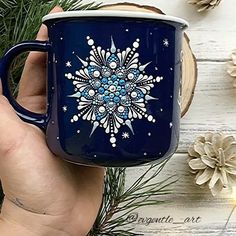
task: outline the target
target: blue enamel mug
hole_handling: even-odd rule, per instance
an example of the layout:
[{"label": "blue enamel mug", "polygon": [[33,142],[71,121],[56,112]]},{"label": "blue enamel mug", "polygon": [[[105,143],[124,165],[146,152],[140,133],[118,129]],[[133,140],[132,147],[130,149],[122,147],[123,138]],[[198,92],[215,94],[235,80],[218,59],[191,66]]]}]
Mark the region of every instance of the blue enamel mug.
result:
[{"label": "blue enamel mug", "polygon": [[[151,13],[119,11],[99,11],[75,11],[51,14],[44,17],[43,22],[48,28],[49,37],[48,41],[28,41],[17,44],[7,52],[1,60],[0,71],[3,88],[3,93],[9,100],[19,117],[26,122],[36,125],[45,131],[47,143],[51,151],[59,157],[73,163],[93,166],[122,167],[134,166],[170,157],[177,148],[179,136],[180,109],[181,59],[183,31],[188,25],[186,21],[178,18]],[[15,101],[10,92],[8,80],[8,73],[11,62],[16,56],[25,51],[42,51],[48,53],[47,72],[47,114],[41,114],[33,113],[23,108]]]}]

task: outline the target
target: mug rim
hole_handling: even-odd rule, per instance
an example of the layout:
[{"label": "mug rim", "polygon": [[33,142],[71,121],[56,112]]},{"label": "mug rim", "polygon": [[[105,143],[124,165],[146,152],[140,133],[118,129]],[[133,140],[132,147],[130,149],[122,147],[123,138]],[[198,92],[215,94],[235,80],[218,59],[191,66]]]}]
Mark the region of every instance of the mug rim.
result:
[{"label": "mug rim", "polygon": [[188,27],[189,23],[185,20],[181,18],[173,16],[158,14],[156,13],[127,11],[117,10],[82,10],[78,11],[70,11],[53,13],[46,15],[42,18],[42,22],[44,23],[49,20],[61,19],[66,18],[70,18],[91,17],[111,17],[130,18],[137,18],[157,20],[167,21],[181,24],[183,29]]}]

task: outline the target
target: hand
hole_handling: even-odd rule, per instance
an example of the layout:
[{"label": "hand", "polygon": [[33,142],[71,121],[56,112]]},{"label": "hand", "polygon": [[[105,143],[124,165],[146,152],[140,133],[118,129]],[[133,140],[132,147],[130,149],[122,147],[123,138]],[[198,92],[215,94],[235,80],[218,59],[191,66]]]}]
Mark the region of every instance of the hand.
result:
[{"label": "hand", "polygon": [[[0,235],[8,235],[26,236],[30,235],[69,236],[85,236],[91,228],[96,218],[101,203],[103,188],[104,170],[101,168],[97,168],[78,166],[68,163],[53,155],[46,145],[44,133],[38,127],[23,122],[16,114],[4,96],[0,95],[0,176],[2,183],[5,196],[0,217]],[[18,101],[21,105],[34,112],[41,113],[45,112],[46,102],[46,82],[45,78],[46,58],[46,54],[39,52],[31,52],[27,59],[20,83],[20,87],[18,97]],[[43,24],[37,36],[37,40],[48,40],[47,29]],[[55,7],[52,12],[58,12],[63,10],[60,7]],[[10,227],[14,231],[10,234]]]}]

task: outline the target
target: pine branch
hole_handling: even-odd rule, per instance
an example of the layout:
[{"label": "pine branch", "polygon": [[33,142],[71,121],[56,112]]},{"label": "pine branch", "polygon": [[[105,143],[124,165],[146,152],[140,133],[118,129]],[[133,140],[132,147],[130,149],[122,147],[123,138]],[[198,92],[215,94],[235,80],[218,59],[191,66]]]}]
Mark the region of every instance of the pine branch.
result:
[{"label": "pine branch", "polygon": [[[129,228],[121,231],[122,228],[130,223],[127,219],[127,215],[142,207],[162,204],[167,202],[162,200],[163,195],[167,195],[171,193],[170,186],[177,181],[176,177],[172,176],[164,180],[160,181],[156,181],[156,179],[164,167],[167,162],[166,161],[160,164],[151,165],[130,187],[125,190],[126,168],[115,168],[117,169],[109,168],[107,171],[105,182],[105,187],[103,199],[103,204],[94,226],[93,230],[90,232],[89,236],[106,235],[123,235],[127,236],[138,235],[133,232],[133,228]],[[157,198],[161,196],[161,199]]]},{"label": "pine branch", "polygon": [[[99,4],[94,4],[93,2],[88,4],[83,4],[82,0],[70,0],[72,1],[64,0],[0,0],[0,57],[4,54],[5,50],[22,41],[35,39],[38,31],[41,24],[42,17],[47,14],[48,14],[51,9],[57,5],[62,6],[64,10],[80,10],[95,9],[99,7]],[[15,60],[12,66],[12,71],[10,75],[11,81],[11,85],[13,92],[17,87],[17,86],[27,54],[22,54]]]}]

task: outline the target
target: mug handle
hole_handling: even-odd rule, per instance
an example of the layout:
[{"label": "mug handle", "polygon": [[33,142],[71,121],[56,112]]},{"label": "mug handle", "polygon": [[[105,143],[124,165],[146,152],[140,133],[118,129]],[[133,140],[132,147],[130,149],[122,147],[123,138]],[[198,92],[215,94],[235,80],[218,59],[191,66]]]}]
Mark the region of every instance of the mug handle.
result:
[{"label": "mug handle", "polygon": [[2,86],[3,94],[7,98],[17,114],[23,121],[33,124],[39,127],[40,128],[45,130],[47,125],[47,120],[48,114],[40,114],[32,112],[24,108],[14,99],[10,90],[10,88],[8,80],[8,73],[12,62],[15,58],[15,57],[24,52],[30,51],[34,51],[49,52],[51,48],[51,44],[47,41],[40,41],[37,40],[33,41],[25,41],[18,44],[17,44],[8,50],[5,54],[0,60],[0,78],[2,82]]}]

